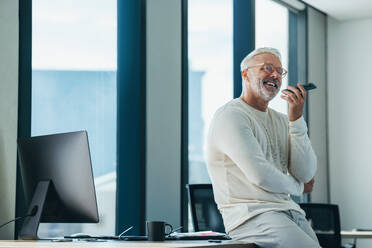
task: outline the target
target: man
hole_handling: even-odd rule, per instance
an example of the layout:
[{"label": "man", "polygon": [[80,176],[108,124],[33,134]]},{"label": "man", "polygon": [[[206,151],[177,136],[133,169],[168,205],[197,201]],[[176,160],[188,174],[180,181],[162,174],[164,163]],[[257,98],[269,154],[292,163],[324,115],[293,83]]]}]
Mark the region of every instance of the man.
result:
[{"label": "man", "polygon": [[234,99],[217,110],[211,123],[208,136],[208,170],[212,181],[215,198],[223,218],[226,231],[234,240],[242,240],[255,243],[261,247],[279,247],[292,248],[319,247],[319,243],[313,230],[305,218],[305,214],[295,202],[291,200],[290,195],[298,196],[312,191],[316,169],[316,157],[307,134],[307,127],[302,115],[302,111],[306,96],[306,92],[302,85],[298,84],[299,89],[289,86],[287,90],[282,90],[282,98],[289,103],[288,117],[269,108],[268,104],[279,92],[286,70],[282,68],[279,51],[272,48],[259,48],[247,55],[241,63],[241,72],[243,84],[243,89],[240,98]]}]

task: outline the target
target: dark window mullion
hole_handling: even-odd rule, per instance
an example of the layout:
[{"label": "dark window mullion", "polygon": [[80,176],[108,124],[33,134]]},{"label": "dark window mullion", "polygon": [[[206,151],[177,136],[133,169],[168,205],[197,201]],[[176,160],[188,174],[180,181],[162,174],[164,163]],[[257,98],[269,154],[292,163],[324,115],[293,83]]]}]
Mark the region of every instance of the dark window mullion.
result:
[{"label": "dark window mullion", "polygon": [[[307,28],[306,23],[306,10],[295,13],[289,10],[289,52],[288,75],[289,79],[287,85],[296,86],[298,81],[303,84],[307,83],[307,41],[306,32]],[[303,115],[306,121],[308,121],[307,110],[307,101],[303,111]]]},{"label": "dark window mullion", "polygon": [[117,130],[117,183],[116,218],[116,234],[121,233],[125,229],[131,226],[135,226],[131,232],[134,235],[145,235],[145,229],[146,204],[145,197],[146,178],[145,174],[146,162],[146,88],[145,82],[146,76],[146,50],[145,38],[146,30],[145,26],[146,22],[145,15],[146,15],[145,0],[130,0],[126,1],[118,1],[118,43],[117,86],[117,107],[118,111],[117,116],[118,121]]},{"label": "dark window mullion", "polygon": [[188,64],[188,0],[182,0],[182,15],[181,13],[182,18],[181,22],[182,28],[182,93],[181,91],[182,97],[182,111],[181,130],[182,134],[181,141],[181,209],[181,226],[183,226],[182,232],[188,232],[188,196],[186,186],[189,180],[189,162],[188,155],[189,157],[188,144],[189,129],[188,106],[189,102],[188,99],[189,95],[188,88],[188,75],[189,71]]},{"label": "dark window mullion", "polygon": [[[19,64],[18,73],[19,77],[18,96],[18,138],[25,138],[31,136],[31,112],[32,76],[32,62],[31,58],[32,48],[32,1],[28,0],[19,0]],[[22,216],[26,213],[27,209],[24,197],[23,188],[20,172],[17,159],[16,191],[16,216]],[[16,222],[15,227],[15,236],[16,240],[18,236],[18,230],[20,230],[22,222]]]},{"label": "dark window mullion", "polygon": [[241,95],[242,87],[240,67],[240,64],[243,58],[249,53],[254,50],[255,46],[255,0],[234,0],[233,3],[233,73],[234,91],[233,97],[236,98]]},{"label": "dark window mullion", "polygon": [[[289,76],[288,84],[292,86],[296,86],[298,81],[303,84],[307,82],[307,40],[306,9],[303,11],[295,12],[289,11],[289,49],[288,78]],[[308,121],[307,109],[308,107],[307,100],[306,100],[303,112],[303,115],[306,122]],[[303,194],[303,202],[310,202],[311,198],[311,194]],[[302,198],[294,196],[293,198],[296,202],[300,202]]]}]

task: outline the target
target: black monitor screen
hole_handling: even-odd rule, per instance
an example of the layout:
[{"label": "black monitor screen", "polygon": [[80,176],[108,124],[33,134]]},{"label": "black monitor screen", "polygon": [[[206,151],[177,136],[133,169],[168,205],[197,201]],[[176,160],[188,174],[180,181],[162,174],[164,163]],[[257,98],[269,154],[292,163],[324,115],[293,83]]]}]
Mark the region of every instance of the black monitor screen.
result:
[{"label": "black monitor screen", "polygon": [[42,211],[40,222],[57,223],[98,223],[98,214],[89,148],[88,141],[88,137],[86,131],[75,132],[49,135],[20,139],[18,141],[18,150],[23,186],[27,203],[30,204],[35,192],[36,187],[40,181],[50,180],[51,186]]}]

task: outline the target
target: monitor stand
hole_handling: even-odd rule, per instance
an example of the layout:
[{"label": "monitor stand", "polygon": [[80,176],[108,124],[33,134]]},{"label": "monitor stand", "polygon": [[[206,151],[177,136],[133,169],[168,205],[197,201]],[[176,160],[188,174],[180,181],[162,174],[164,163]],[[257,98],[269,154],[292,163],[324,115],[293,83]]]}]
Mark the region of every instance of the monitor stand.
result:
[{"label": "monitor stand", "polygon": [[27,212],[30,216],[26,217],[22,226],[19,236],[20,239],[25,240],[37,240],[38,238],[37,234],[45,202],[52,185],[50,179],[45,181],[39,181],[37,185],[32,199]]}]

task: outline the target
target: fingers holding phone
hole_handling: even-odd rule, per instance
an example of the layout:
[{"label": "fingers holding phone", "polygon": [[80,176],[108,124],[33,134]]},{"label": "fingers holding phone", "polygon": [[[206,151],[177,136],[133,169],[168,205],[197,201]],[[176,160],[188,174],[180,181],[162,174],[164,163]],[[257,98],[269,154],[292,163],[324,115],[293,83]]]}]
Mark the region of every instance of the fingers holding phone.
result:
[{"label": "fingers holding phone", "polygon": [[281,95],[281,98],[287,101],[289,105],[288,114],[289,119],[290,121],[294,121],[298,119],[302,116],[303,107],[305,102],[306,96],[307,91],[316,88],[315,84],[311,83],[303,85],[302,86],[299,82],[296,87],[290,86],[289,85],[287,89],[282,90],[283,95]]}]

